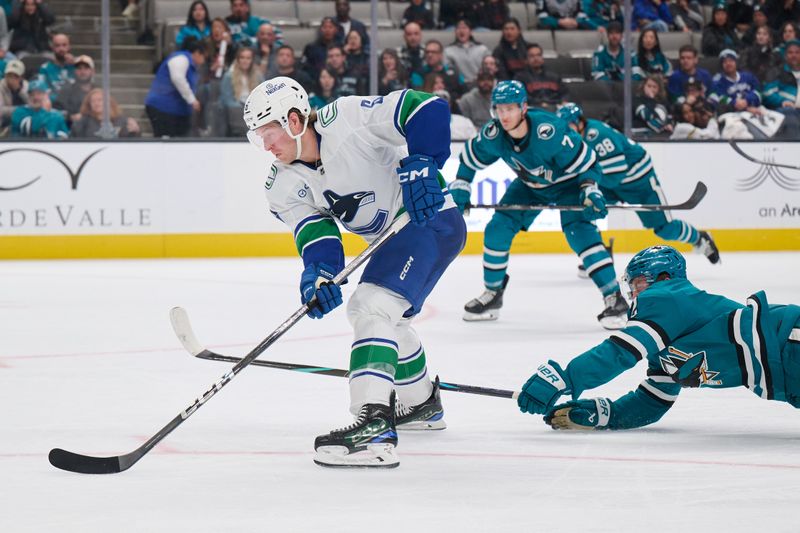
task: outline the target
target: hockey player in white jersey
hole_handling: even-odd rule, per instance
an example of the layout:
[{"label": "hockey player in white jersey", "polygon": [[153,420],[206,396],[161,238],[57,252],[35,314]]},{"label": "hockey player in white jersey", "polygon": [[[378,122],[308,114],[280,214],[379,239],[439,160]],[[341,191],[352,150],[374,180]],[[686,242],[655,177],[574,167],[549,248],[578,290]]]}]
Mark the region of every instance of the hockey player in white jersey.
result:
[{"label": "hockey player in white jersey", "polygon": [[266,182],[266,193],[271,212],[292,230],[304,267],[299,284],[303,303],[318,299],[309,315],[319,319],[342,303],[341,289],[329,281],[345,266],[341,237],[336,221],[369,242],[375,238],[406,210],[413,224],[408,224],[373,254],[347,306],[347,315],[355,333],[350,355],[350,410],[357,417],[353,424],[317,437],[315,463],[325,466],[397,467],[397,429],[443,429],[445,425],[438,387],[427,374],[425,351],[411,323],[441,275],[465,245],[466,227],[438,171],[449,157],[449,109],[445,102],[429,94],[408,90],[393,92],[385,96],[340,98],[315,113],[311,111],[306,91],[293,79],[278,76],[261,84],[252,91],[243,110],[251,143],[276,155]]}]

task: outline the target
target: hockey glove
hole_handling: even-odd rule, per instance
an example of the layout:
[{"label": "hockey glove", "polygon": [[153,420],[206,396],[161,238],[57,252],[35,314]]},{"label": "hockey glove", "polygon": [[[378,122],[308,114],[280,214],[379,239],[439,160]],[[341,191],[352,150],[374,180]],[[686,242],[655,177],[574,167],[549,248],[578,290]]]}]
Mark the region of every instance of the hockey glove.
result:
[{"label": "hockey glove", "polygon": [[316,298],[314,304],[309,308],[308,315],[316,319],[322,318],[326,314],[343,303],[341,288],[331,281],[335,276],[335,270],[323,263],[315,263],[307,266],[301,275],[300,290],[302,303],[307,304]]},{"label": "hockey glove", "polygon": [[585,206],[583,212],[585,220],[592,220],[601,219],[607,216],[608,212],[606,206],[606,202],[602,193],[595,182],[589,181],[581,184],[579,202]]},{"label": "hockey glove", "polygon": [[439,208],[444,205],[444,194],[437,178],[438,168],[433,158],[425,155],[411,155],[400,161],[400,166],[397,170],[402,191],[403,203],[413,223],[419,226],[424,226],[428,220],[432,220],[437,216]]},{"label": "hockey glove", "polygon": [[550,360],[546,364],[542,364],[537,371],[523,386],[517,400],[520,411],[532,414],[545,414],[555,403],[561,395],[571,393],[571,384],[566,373],[557,362]]},{"label": "hockey glove", "polygon": [[554,407],[544,416],[544,421],[554,429],[561,430],[583,430],[604,429],[609,422],[611,411],[611,401],[606,398],[591,399],[572,401]]},{"label": "hockey glove", "polygon": [[469,181],[462,179],[457,179],[449,184],[448,188],[459,210],[462,214],[466,211],[470,201],[471,193],[471,184]]}]

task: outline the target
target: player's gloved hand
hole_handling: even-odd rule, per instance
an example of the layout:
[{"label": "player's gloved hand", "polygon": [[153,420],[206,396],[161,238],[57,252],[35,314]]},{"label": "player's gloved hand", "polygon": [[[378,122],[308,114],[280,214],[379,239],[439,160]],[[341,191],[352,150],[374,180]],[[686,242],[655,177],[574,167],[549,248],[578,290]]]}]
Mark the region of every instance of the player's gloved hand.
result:
[{"label": "player's gloved hand", "polygon": [[420,226],[424,226],[428,220],[432,220],[437,216],[439,208],[443,206],[445,200],[437,177],[438,168],[434,159],[430,156],[415,154],[407,157],[400,161],[400,167],[396,169],[398,174],[403,196],[403,203],[413,223]]},{"label": "player's gloved hand", "polygon": [[301,300],[304,305],[309,302],[316,296],[316,303],[308,310],[308,315],[316,319],[322,318],[326,314],[343,303],[342,297],[341,288],[331,281],[335,276],[335,270],[323,263],[315,263],[307,266],[302,273],[300,284]]},{"label": "player's gloved hand", "polygon": [[582,184],[580,190],[579,202],[586,207],[583,210],[584,217],[588,220],[592,220],[601,219],[607,216],[608,212],[606,206],[605,198],[599,189],[596,183],[590,181]]},{"label": "player's gloved hand", "polygon": [[522,412],[533,414],[545,414],[555,403],[561,395],[571,393],[571,384],[566,373],[557,362],[550,360],[546,364],[542,364],[534,375],[530,377],[524,385],[517,399],[518,406]]},{"label": "player's gloved hand", "polygon": [[606,398],[597,398],[572,401],[552,407],[544,417],[544,421],[554,429],[561,430],[583,430],[604,429],[608,424],[611,412],[611,401]]},{"label": "player's gloved hand", "polygon": [[469,204],[471,195],[471,184],[469,181],[462,179],[457,179],[450,183],[448,187],[450,192],[457,207],[462,214],[466,211]]}]

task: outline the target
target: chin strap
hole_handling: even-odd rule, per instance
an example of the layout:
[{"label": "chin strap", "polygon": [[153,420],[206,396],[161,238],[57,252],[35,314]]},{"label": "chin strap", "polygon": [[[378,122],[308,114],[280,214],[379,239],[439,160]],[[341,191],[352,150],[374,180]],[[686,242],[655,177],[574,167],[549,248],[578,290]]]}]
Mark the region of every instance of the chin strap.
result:
[{"label": "chin strap", "polygon": [[295,160],[300,159],[301,151],[302,150],[301,139],[302,135],[306,132],[309,119],[307,115],[304,119],[303,129],[297,135],[293,135],[290,130],[287,123],[285,130],[289,136],[295,140],[296,144],[296,151]]}]

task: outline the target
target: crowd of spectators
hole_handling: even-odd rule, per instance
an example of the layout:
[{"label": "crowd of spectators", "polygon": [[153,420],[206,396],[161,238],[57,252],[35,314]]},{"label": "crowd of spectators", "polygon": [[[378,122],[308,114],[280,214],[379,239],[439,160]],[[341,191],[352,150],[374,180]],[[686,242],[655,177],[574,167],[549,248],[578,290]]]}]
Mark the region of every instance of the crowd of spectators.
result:
[{"label": "crowd of spectators", "polygon": [[[639,35],[632,44],[631,76],[636,86],[633,111],[636,135],[679,138],[800,138],[800,0],[727,0],[709,7],[710,19],[704,24],[703,6],[695,0],[633,0],[633,14],[627,25]],[[285,43],[280,26],[251,13],[250,0],[230,0],[230,15],[212,19],[204,0],[187,1],[186,23],[175,36],[175,50],[159,64],[144,103],[154,136],[242,136],[241,110],[248,94],[261,81],[276,76],[291,76],[308,90],[313,108],[321,108],[340,96],[369,94],[369,41],[367,25],[351,16],[349,0],[332,1],[330,15],[320,19],[316,38],[298,50]],[[402,18],[402,46],[378,50],[378,94],[406,88],[426,90],[446,98],[454,114],[454,129],[464,116],[477,129],[489,119],[491,89],[499,80],[517,79],[527,87],[529,105],[554,110],[571,99],[570,85],[549,63],[542,45],[526,40],[521,22],[511,16],[507,0],[441,0],[436,14],[425,0],[410,0]],[[5,74],[0,86],[0,134],[41,136],[92,136],[103,95],[95,92],[93,58],[71,55],[68,35],[48,31],[55,19],[42,0],[0,0],[0,70]],[[536,11],[539,28],[560,32],[587,30],[601,33],[602,43],[592,56],[591,75],[594,82],[615,84],[624,78],[623,11],[619,0],[538,0],[527,7]],[[663,32],[696,32],[699,50],[690,44],[682,46],[674,65],[661,48]],[[136,122],[119,114],[119,107],[112,101],[112,123],[119,136],[140,134]],[[20,61],[27,54],[48,54],[51,59],[26,81]],[[59,122],[55,119],[21,120],[30,131],[14,126],[15,117],[46,115],[63,119],[64,128],[31,126]],[[621,127],[620,101],[599,117]],[[452,41],[424,36],[431,29],[452,30]],[[715,58],[715,75],[698,66],[701,58]],[[501,30],[497,42],[487,42],[485,30]]]}]

